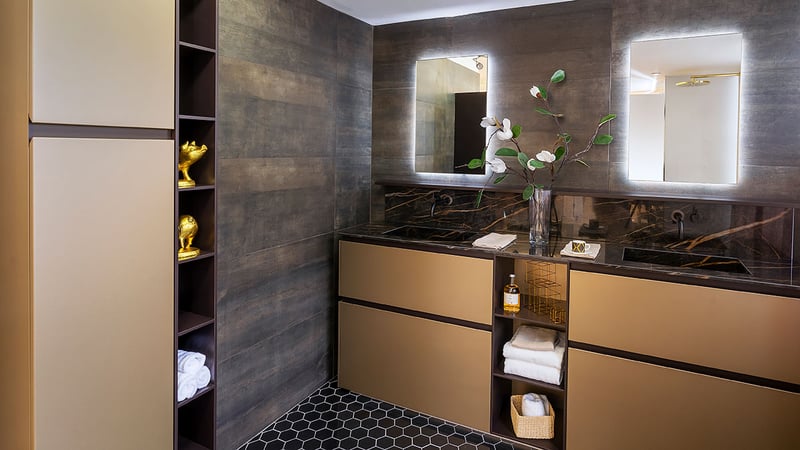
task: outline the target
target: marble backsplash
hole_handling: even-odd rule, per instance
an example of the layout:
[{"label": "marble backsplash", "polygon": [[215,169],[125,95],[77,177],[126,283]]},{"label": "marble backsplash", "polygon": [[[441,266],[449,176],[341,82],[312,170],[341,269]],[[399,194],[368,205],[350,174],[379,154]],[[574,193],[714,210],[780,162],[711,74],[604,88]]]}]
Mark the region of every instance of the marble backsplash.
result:
[{"label": "marble backsplash", "polygon": [[[798,211],[790,207],[749,205],[714,202],[595,197],[572,195],[554,195],[551,215],[552,233],[558,237],[612,240],[619,243],[645,247],[655,247],[757,260],[762,264],[792,264],[797,248],[794,237],[798,232],[795,217]],[[476,191],[419,187],[385,186],[385,223],[399,225],[412,224],[425,226],[486,232],[506,232],[527,233],[528,221],[528,202],[521,199],[519,193],[485,192],[479,207],[475,207]],[[676,210],[683,214],[683,238],[679,234],[679,226],[671,220]]]}]

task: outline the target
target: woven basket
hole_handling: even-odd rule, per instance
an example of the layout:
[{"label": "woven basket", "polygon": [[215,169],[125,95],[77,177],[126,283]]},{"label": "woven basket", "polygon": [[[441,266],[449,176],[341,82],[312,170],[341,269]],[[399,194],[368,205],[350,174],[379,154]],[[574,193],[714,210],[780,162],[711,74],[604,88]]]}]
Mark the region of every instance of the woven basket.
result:
[{"label": "woven basket", "polygon": [[549,415],[537,417],[523,416],[521,412],[522,408],[522,395],[513,395],[511,398],[511,417],[514,431],[516,436],[520,438],[535,439],[552,439],[554,435],[554,421],[555,415],[551,404],[549,407]]}]

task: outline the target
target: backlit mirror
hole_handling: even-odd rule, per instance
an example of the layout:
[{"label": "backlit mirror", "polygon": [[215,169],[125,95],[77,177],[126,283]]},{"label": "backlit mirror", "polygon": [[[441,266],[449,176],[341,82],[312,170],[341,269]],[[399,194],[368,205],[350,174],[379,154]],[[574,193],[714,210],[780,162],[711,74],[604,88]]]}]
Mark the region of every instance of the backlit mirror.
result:
[{"label": "backlit mirror", "polygon": [[466,165],[471,159],[480,157],[486,141],[486,131],[480,125],[480,121],[487,113],[486,103],[488,63],[488,55],[475,55],[471,56],[422,60],[417,62],[416,71],[415,172],[484,174],[484,168],[468,169]]},{"label": "backlit mirror", "polygon": [[632,42],[631,47],[631,61],[628,153],[629,179],[637,180],[723,184],[737,183],[740,82],[742,50],[742,34],[725,34],[712,36]]}]

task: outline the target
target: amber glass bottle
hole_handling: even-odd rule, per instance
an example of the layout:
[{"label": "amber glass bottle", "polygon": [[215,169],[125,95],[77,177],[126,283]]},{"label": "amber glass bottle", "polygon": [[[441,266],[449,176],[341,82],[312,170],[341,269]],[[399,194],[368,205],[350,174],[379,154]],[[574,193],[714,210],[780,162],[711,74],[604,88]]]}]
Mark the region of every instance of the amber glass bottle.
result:
[{"label": "amber glass bottle", "polygon": [[510,282],[503,287],[503,310],[509,312],[520,312],[520,289],[515,283],[515,274],[510,274]]}]

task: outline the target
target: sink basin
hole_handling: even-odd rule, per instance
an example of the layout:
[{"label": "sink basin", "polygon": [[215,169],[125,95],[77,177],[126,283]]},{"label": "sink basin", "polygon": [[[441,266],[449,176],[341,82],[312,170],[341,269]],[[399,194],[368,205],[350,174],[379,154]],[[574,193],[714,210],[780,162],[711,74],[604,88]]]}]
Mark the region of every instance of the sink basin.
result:
[{"label": "sink basin", "polygon": [[730,273],[750,274],[751,273],[743,263],[738,259],[729,257],[717,256],[712,256],[700,254],[659,250],[634,248],[627,247],[623,249],[623,261],[638,262],[685,268],[693,268],[718,271]]},{"label": "sink basin", "polygon": [[385,232],[382,234],[389,236],[403,237],[412,239],[447,242],[460,242],[471,241],[478,237],[479,233],[463,230],[452,230],[413,226],[403,226]]}]

